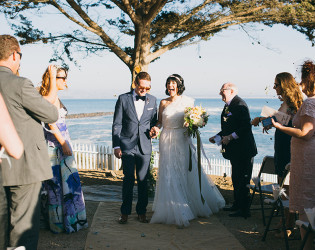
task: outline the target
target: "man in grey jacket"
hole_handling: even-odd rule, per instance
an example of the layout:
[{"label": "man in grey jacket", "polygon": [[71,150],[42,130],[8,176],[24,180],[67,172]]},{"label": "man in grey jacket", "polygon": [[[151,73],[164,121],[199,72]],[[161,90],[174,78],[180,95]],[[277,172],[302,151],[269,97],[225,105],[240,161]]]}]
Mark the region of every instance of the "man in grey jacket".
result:
[{"label": "man in grey jacket", "polygon": [[[58,119],[58,111],[52,103],[56,100],[57,92],[57,87],[52,83],[50,94],[48,97],[44,98],[37,92],[30,80],[16,75],[20,66],[20,62],[22,55],[18,41],[13,37],[9,35],[0,35],[0,92],[2,95],[16,129],[24,145],[24,152],[21,158],[17,160],[10,157],[11,164],[4,158],[1,164],[0,169],[2,172],[2,184],[0,188],[0,216],[1,221],[0,236],[0,248],[5,249],[8,245],[12,247],[24,246],[28,249],[37,249],[39,231],[39,227],[40,205],[39,207],[41,182],[53,177],[42,127],[40,122],[53,123]],[[5,222],[5,215],[9,207],[9,226]]]}]

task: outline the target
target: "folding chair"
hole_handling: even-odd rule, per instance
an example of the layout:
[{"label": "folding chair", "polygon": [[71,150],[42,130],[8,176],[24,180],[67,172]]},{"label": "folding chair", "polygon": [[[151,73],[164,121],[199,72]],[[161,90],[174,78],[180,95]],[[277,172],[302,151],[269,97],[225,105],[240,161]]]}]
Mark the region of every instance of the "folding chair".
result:
[{"label": "folding chair", "polygon": [[[274,231],[276,229],[270,229],[272,218],[280,213],[282,220],[282,231],[284,232],[288,229],[286,225],[286,219],[284,213],[284,209],[289,207],[289,199],[287,200],[282,200],[282,198],[280,194],[276,200],[267,198],[268,199],[264,199],[264,203],[271,205],[272,205],[271,213],[266,227],[264,233],[262,240],[263,241],[265,241],[268,232],[270,231]],[[290,163],[288,163],[285,168],[284,175],[284,177],[280,186],[281,189],[290,170]],[[289,249],[287,233],[284,233],[285,244],[287,250]]]},{"label": "folding chair", "polygon": [[262,216],[263,220],[263,224],[265,227],[266,223],[264,209],[263,194],[271,194],[273,193],[272,186],[274,184],[278,184],[276,183],[262,185],[261,180],[261,176],[263,173],[266,174],[275,174],[274,157],[270,156],[265,156],[261,165],[261,167],[259,173],[257,177],[258,181],[255,185],[249,185],[250,190],[252,190],[252,194],[250,200],[250,204],[249,206],[250,208],[256,192],[260,193],[259,194],[260,201]]},{"label": "folding chair", "polygon": [[298,221],[297,219],[296,224],[299,228],[304,228],[306,231],[306,233],[304,237],[300,247],[300,248],[298,249],[303,250],[308,237],[310,233],[315,232],[315,227],[311,227],[313,226],[308,222],[303,221],[299,220]]}]

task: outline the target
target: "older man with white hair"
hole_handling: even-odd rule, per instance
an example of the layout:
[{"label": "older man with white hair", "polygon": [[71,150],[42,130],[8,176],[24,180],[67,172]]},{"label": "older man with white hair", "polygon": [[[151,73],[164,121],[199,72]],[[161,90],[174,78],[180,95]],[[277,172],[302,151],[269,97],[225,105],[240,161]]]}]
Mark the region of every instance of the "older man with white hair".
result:
[{"label": "older man with white hair", "polygon": [[222,97],[222,99],[225,103],[225,105],[221,115],[221,130],[217,135],[210,138],[209,140],[211,143],[215,143],[215,137],[220,137],[222,146],[222,153],[223,157],[230,160],[232,167],[232,179],[234,191],[234,199],[233,206],[224,208],[225,211],[232,211],[229,215],[231,217],[243,217],[245,218],[250,217],[249,206],[249,190],[246,184],[249,184],[252,172],[254,156],[257,154],[257,150],[254,138],[252,133],[250,113],[245,101],[237,95],[238,90],[235,84],[231,83],[226,83],[222,85],[219,93]]}]

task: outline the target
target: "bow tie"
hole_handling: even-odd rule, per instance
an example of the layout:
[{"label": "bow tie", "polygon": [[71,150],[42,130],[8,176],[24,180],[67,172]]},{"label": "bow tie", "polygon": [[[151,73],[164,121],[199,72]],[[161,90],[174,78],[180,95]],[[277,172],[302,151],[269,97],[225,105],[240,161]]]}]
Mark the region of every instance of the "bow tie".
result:
[{"label": "bow tie", "polygon": [[145,96],[140,96],[136,95],[136,100],[137,102],[140,98],[140,100],[145,101]]}]

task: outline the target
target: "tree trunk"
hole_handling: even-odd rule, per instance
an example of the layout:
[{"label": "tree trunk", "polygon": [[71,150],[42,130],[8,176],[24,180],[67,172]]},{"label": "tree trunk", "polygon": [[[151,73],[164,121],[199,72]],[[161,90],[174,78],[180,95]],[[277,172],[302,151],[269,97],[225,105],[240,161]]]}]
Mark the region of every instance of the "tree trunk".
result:
[{"label": "tree trunk", "polygon": [[134,83],[136,75],[140,72],[148,72],[148,67],[150,63],[151,62],[147,60],[149,53],[150,55],[150,27],[147,26],[149,25],[143,25],[137,26],[136,24],[135,29],[135,38],[134,42],[135,44],[133,58],[133,64],[130,68],[132,79],[131,85],[131,89],[134,89],[135,86]]}]

